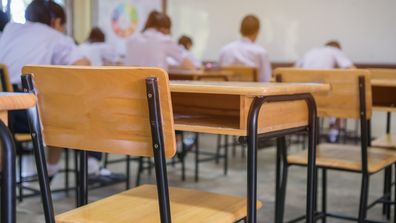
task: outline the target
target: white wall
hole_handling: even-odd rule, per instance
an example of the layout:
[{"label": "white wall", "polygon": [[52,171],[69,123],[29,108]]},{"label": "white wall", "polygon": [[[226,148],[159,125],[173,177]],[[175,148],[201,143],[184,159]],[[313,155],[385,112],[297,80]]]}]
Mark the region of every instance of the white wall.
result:
[{"label": "white wall", "polygon": [[343,46],[344,50],[355,62],[364,63],[396,63],[396,0],[168,0],[168,11],[173,21],[173,34],[175,38],[182,34],[187,34],[192,36],[195,42],[194,51],[200,58],[208,60],[217,60],[219,49],[226,43],[239,37],[239,24],[244,15],[251,13],[255,14],[261,19],[262,27],[258,42],[268,50],[272,61],[293,61],[298,58],[308,49],[321,45],[330,39],[338,39]]}]

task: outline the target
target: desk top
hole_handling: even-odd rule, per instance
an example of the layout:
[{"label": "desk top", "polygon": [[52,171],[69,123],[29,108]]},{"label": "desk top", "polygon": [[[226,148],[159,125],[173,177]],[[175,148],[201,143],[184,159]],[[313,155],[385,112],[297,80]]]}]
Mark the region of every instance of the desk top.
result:
[{"label": "desk top", "polygon": [[20,93],[12,93],[0,92],[0,109],[1,111],[14,110],[24,109],[32,107],[36,104],[36,96],[32,94]]},{"label": "desk top", "polygon": [[170,81],[170,88],[171,92],[197,93],[218,94],[236,95],[255,96],[263,96],[278,95],[293,94],[310,93],[325,92],[330,90],[330,86],[327,84],[305,83],[269,83],[247,82],[213,82],[191,81]]},{"label": "desk top", "polygon": [[372,86],[379,87],[396,87],[396,79],[387,79],[383,78],[385,79],[371,79],[371,82]]},{"label": "desk top", "polygon": [[196,76],[215,75],[225,75],[225,76],[229,75],[233,75],[234,73],[230,71],[222,70],[205,70],[201,69],[197,70],[177,69],[170,69],[168,72],[169,75],[175,75],[192,76]]}]

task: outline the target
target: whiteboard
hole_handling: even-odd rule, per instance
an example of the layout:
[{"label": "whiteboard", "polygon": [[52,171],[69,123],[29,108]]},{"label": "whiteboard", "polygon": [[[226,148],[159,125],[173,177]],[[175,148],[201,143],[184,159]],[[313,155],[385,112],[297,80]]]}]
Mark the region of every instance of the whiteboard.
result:
[{"label": "whiteboard", "polygon": [[194,43],[193,52],[200,58],[206,60],[217,60],[219,52],[222,46],[229,42],[239,38],[239,27],[241,19],[248,13],[253,13],[261,19],[261,31],[257,42],[269,51],[271,61],[284,62],[295,61],[311,48],[323,45],[327,40],[336,39],[340,41],[346,54],[356,63],[396,63],[396,0],[168,0],[168,12],[173,21],[173,35],[175,39],[182,34],[187,34],[193,37]]}]

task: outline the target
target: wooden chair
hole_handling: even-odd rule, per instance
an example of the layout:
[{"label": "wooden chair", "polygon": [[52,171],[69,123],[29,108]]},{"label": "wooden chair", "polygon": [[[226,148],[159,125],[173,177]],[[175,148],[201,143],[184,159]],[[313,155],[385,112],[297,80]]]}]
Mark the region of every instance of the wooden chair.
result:
[{"label": "wooden chair", "polygon": [[22,110],[34,107],[37,98],[31,94],[9,93],[0,92],[0,132],[1,176],[0,184],[1,186],[1,222],[8,223],[16,223],[16,179],[15,156],[15,145],[13,141],[12,134],[6,126],[8,122],[7,112],[11,110]]},{"label": "wooden chair", "polygon": [[[283,82],[310,82],[329,83],[331,86],[331,91],[325,95],[314,95],[318,108],[318,117],[333,117],[342,118],[359,119],[361,124],[361,146],[355,146],[340,144],[319,144],[317,148],[317,164],[318,168],[322,169],[322,211],[317,215],[325,221],[327,217],[334,217],[344,219],[354,219],[354,218],[327,213],[326,206],[326,201],[327,169],[344,171],[358,173],[362,174],[362,180],[359,211],[358,222],[365,222],[368,206],[368,193],[369,177],[373,174],[378,172],[394,164],[396,160],[396,153],[382,148],[370,147],[368,122],[372,114],[372,98],[369,71],[365,70],[316,70],[290,69],[275,69],[275,75],[277,75],[277,79]],[[294,154],[288,155],[284,163],[286,170],[289,165],[307,166],[307,156],[306,151]],[[283,176],[286,182],[287,176],[287,170]],[[285,188],[283,188],[282,195],[284,200],[285,192]]]},{"label": "wooden chair", "polygon": [[[369,69],[371,74],[373,95],[373,111],[380,112],[386,112],[386,134],[377,138],[371,142],[373,147],[378,147],[392,149],[396,149],[396,135],[391,133],[391,117],[392,113],[396,111],[396,69]],[[390,220],[390,202],[392,179],[392,168],[388,168],[385,170],[384,181],[384,192],[383,197],[385,197],[385,201],[383,205],[383,212]],[[378,200],[379,202],[382,200]]]},{"label": "wooden chair", "polygon": [[[77,67],[29,66],[23,68],[23,88],[38,95],[38,107],[29,113],[32,134],[34,138],[38,170],[40,179],[46,222],[55,222],[51,197],[48,184],[43,150],[44,142],[47,146],[72,148],[81,150],[79,192],[79,208],[56,216],[56,222],[62,223],[81,222],[171,222],[199,222],[234,222],[246,217],[246,198],[236,197],[178,188],[168,187],[165,159],[175,155],[175,134],[170,94],[167,74],[163,70],[154,68],[104,67],[99,68]],[[154,155],[157,185],[144,185],[86,205],[87,201],[86,172],[86,150],[150,157]]]}]

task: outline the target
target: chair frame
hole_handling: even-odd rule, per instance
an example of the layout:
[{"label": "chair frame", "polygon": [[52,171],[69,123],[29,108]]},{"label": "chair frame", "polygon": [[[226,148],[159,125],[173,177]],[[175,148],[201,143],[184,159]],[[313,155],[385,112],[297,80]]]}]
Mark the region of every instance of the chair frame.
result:
[{"label": "chair frame", "polygon": [[2,162],[2,169],[1,192],[1,208],[2,206],[1,215],[1,222],[8,223],[16,223],[16,189],[15,187],[16,183],[15,152],[15,145],[13,141],[11,133],[2,120],[0,122],[0,136],[2,152],[1,160]]},{"label": "chair frame", "polygon": [[[150,125],[152,136],[153,154],[155,162],[155,167],[157,183],[157,189],[160,214],[161,223],[170,223],[171,219],[168,186],[165,157],[164,144],[164,139],[162,129],[161,113],[159,99],[159,93],[158,89],[157,78],[146,78],[146,87],[149,110]],[[29,124],[33,141],[39,180],[42,193],[42,199],[46,223],[55,223],[54,209],[50,191],[47,169],[45,159],[44,147],[40,122],[40,118],[38,114],[38,105],[35,107],[28,110]],[[87,204],[88,200],[87,173],[87,158],[86,151],[80,151],[80,170],[78,173],[80,183],[78,186],[78,207]],[[35,93],[32,74],[26,74],[22,76],[22,81],[23,87],[25,92]]]},{"label": "chair frame", "polygon": [[[366,107],[365,80],[364,76],[358,76],[359,86],[359,105],[361,133],[361,155],[362,171],[357,171],[324,167],[317,167],[322,170],[322,211],[315,214],[315,219],[322,219],[322,222],[326,223],[326,218],[329,217],[347,220],[355,220],[362,223],[366,221],[368,209],[372,207],[375,203],[368,205],[369,182],[369,178],[373,173],[369,173],[368,168],[368,159],[367,150],[371,143],[369,139],[370,135],[370,119],[367,119]],[[361,173],[362,177],[360,201],[358,218],[336,214],[328,213],[326,204],[327,200],[327,169],[338,170],[348,172]],[[287,152],[285,143],[280,141],[282,149],[281,158],[283,167],[286,171],[282,173],[277,172],[277,179],[281,178],[284,180],[277,189],[281,191],[281,197],[280,204],[276,206],[278,210],[277,212],[280,216],[279,222],[283,222],[284,208],[284,203],[286,195],[287,169],[292,165],[303,166],[307,165],[289,164],[287,160]],[[297,222],[306,219],[306,215],[287,221],[290,222]],[[316,204],[315,205],[315,209],[317,209]],[[280,163],[276,164],[280,166]]]}]

